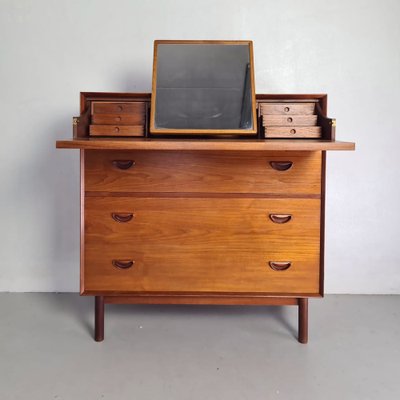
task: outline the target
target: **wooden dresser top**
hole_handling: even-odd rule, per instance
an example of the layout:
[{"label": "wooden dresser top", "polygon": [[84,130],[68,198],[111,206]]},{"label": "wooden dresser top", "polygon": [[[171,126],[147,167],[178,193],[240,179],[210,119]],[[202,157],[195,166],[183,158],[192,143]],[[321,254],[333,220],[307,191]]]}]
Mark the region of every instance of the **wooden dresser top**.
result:
[{"label": "wooden dresser top", "polygon": [[337,150],[355,150],[355,143],[351,142],[331,141],[305,139],[303,140],[272,140],[218,139],[184,139],[161,139],[133,138],[125,139],[79,138],[79,139],[57,140],[56,147],[62,149],[112,150],[159,150],[174,151],[178,150],[185,151],[190,151],[194,150],[203,151],[314,151]]}]

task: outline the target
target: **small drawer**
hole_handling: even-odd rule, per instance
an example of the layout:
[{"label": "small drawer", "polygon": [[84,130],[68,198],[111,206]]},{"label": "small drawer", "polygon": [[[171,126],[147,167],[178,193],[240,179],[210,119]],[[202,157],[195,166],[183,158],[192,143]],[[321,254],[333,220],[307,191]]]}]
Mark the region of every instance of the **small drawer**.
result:
[{"label": "small drawer", "polygon": [[91,120],[92,124],[103,125],[129,125],[133,126],[138,125],[143,126],[145,123],[145,113],[133,113],[131,114],[93,114]]},{"label": "small drawer", "polygon": [[92,102],[92,114],[125,114],[127,113],[143,115],[145,114],[145,102]]},{"label": "small drawer", "polygon": [[144,126],[114,125],[90,125],[89,130],[90,136],[107,136],[140,137],[144,136]]},{"label": "small drawer", "polygon": [[183,291],[204,292],[248,292],[298,294],[318,294],[320,290],[319,269],[320,241],[320,199],[203,198],[133,197],[86,197],[85,202],[85,234],[83,276],[84,291],[144,292],[160,291],[175,292]]},{"label": "small drawer", "polygon": [[265,129],[265,137],[268,138],[313,138],[317,139],[321,138],[322,132],[321,127],[317,126],[313,126],[311,127],[269,127]]},{"label": "small drawer", "polygon": [[279,194],[287,196],[293,194],[309,194],[320,195],[321,191],[320,181],[321,173],[321,152],[258,152],[250,153],[238,152],[166,151],[107,151],[87,150],[85,154],[85,190],[91,192],[132,192],[141,193],[145,192],[172,193],[238,193]]},{"label": "small drawer", "polygon": [[315,110],[315,103],[260,103],[260,111],[261,115],[310,115],[314,114]]},{"label": "small drawer", "polygon": [[288,116],[272,115],[263,115],[263,127],[284,126],[296,126],[294,127],[303,126],[313,126],[317,125],[317,115],[292,115]]}]

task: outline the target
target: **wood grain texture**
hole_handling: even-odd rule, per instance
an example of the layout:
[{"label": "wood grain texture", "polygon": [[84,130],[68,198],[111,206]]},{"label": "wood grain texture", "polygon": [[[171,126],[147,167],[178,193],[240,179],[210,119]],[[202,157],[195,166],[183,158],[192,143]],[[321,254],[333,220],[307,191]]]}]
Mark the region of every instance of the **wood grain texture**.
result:
[{"label": "wood grain texture", "polygon": [[93,114],[91,118],[92,124],[105,125],[137,125],[144,126],[145,122],[145,114],[121,114],[115,113],[113,114]]},{"label": "wood grain texture", "polygon": [[68,149],[109,150],[151,150],[174,151],[186,150],[201,151],[280,151],[312,151],[335,150],[355,150],[355,143],[351,142],[347,142],[324,140],[301,139],[295,140],[248,140],[240,139],[236,140],[218,139],[199,140],[188,139],[184,140],[164,139],[146,139],[142,138],[134,139],[122,139],[82,138],[78,139],[59,140],[55,143],[57,148]]},{"label": "wood grain texture", "polygon": [[[289,153],[260,153],[254,152],[250,154],[239,152],[142,152],[86,151],[86,167],[85,183],[86,191],[115,192],[191,192],[197,193],[278,193],[287,195],[294,194],[320,194],[320,178],[321,158],[319,152]],[[117,160],[132,160],[135,166],[123,172],[113,166]],[[271,162],[293,162],[292,167],[286,171],[278,171],[272,168]]]},{"label": "wood grain texture", "polygon": [[288,116],[274,115],[264,115],[263,118],[263,127],[286,126],[315,126],[317,123],[317,115],[292,115]]},{"label": "wood grain texture", "polygon": [[299,298],[298,301],[299,308],[298,309],[298,341],[303,344],[306,344],[308,341],[308,299],[306,298]]},{"label": "wood grain texture", "polygon": [[298,301],[296,298],[263,296],[259,295],[231,295],[221,294],[219,295],[214,293],[205,295],[186,294],[172,295],[174,294],[164,295],[157,295],[153,294],[145,295],[131,295],[105,296],[105,303],[110,304],[188,304],[211,305],[273,305],[277,306],[290,305],[298,305]]},{"label": "wood grain texture", "polygon": [[326,111],[325,113],[323,109],[318,103],[316,106],[316,110],[318,115],[318,119],[317,123],[322,129],[322,138],[324,139],[328,139],[334,141],[335,141],[336,131],[336,120],[332,118],[327,118],[326,115]]},{"label": "wood grain texture", "polygon": [[315,108],[315,103],[261,103],[260,106],[260,111],[261,115],[310,115],[314,114]]},{"label": "wood grain texture", "polygon": [[320,199],[320,194],[291,193],[292,194],[274,193],[230,193],[190,192],[128,192],[90,191],[85,193],[85,197],[131,197],[142,198],[147,197],[158,198],[162,197],[167,198],[207,198],[211,200],[215,198],[258,198],[264,198],[279,199],[283,198],[292,199],[300,198],[307,199]]},{"label": "wood grain texture", "polygon": [[104,340],[104,305],[105,305],[103,296],[96,296],[95,299],[95,327],[94,338],[96,342],[100,342]]},{"label": "wood grain texture", "polygon": [[326,152],[324,151],[321,155],[322,159],[321,178],[321,202],[320,225],[320,250],[321,248],[320,255],[320,294],[323,298],[324,294],[324,287],[325,265],[325,214],[326,192]]},{"label": "wood grain texture", "polygon": [[[300,293],[319,293],[319,244],[320,200],[213,199],[211,207],[209,199],[99,198],[92,197],[85,200],[85,291],[124,292],[158,291],[229,292],[260,292],[293,294]],[[292,219],[288,224],[274,224],[269,217],[270,213],[291,213]],[[123,224],[113,221],[112,212],[132,212],[136,217],[131,221]],[[277,262],[291,260],[291,267],[285,271],[274,271],[268,266],[269,261]],[[134,260],[134,266],[126,270],[118,270],[112,264],[113,259]]]},{"label": "wood grain texture", "polygon": [[84,258],[85,250],[84,246],[85,238],[85,232],[84,228],[85,224],[85,154],[85,150],[80,150],[80,294],[84,293],[83,292],[84,284]]},{"label": "wood grain texture", "polygon": [[[326,150],[354,150],[354,143],[319,140],[266,140],[224,139],[212,140],[80,139],[57,142],[57,148],[81,148],[81,294],[98,296],[96,314],[96,339],[101,340],[104,334],[104,303],[161,304],[198,304],[299,305],[299,341],[307,342],[307,297],[323,297],[324,273],[324,226]],[[251,176],[258,176],[259,160],[271,156],[283,161],[310,155],[320,159],[317,163],[319,192],[311,190],[267,192],[263,186],[270,184]],[[139,178],[135,178],[139,184],[126,191],[119,189],[119,183],[108,177],[92,182],[97,188],[88,192],[86,185],[87,164],[84,158],[99,155],[101,161],[96,163],[95,174],[111,172],[102,168],[104,151],[86,151],[97,149],[120,155],[121,174],[137,172],[144,165],[148,171]],[[334,138],[333,119],[326,118],[327,106],[327,95],[257,95],[259,103],[281,102],[289,105],[292,97],[297,102],[313,102],[318,110],[318,124],[330,126],[330,137]],[[82,96],[82,112],[91,111],[86,106],[97,99],[111,101],[122,97],[128,101],[139,99],[149,102],[150,94],[105,94],[87,93]],[[137,153],[149,158],[149,163],[134,162],[127,164],[132,155]],[[292,183],[278,179],[271,187],[290,188]],[[238,160],[250,165],[241,177]],[[96,189],[104,184],[116,185],[113,191]],[[85,113],[78,137],[83,134],[83,126],[88,124]],[[276,266],[288,269],[281,271],[274,271],[269,264]],[[179,172],[173,172],[172,166],[176,160]],[[250,189],[238,194],[236,187]],[[263,187],[258,192],[252,193],[252,187]],[[213,157],[225,160],[221,163],[212,161]],[[306,164],[306,171],[314,168],[312,164]],[[184,184],[194,179],[194,186]],[[251,184],[244,182],[246,173]],[[178,159],[171,153],[182,154]],[[150,171],[153,161],[157,167]],[[111,164],[116,171],[118,164]],[[158,166],[156,158],[161,158]]]},{"label": "wood grain texture", "polygon": [[305,127],[292,126],[294,127],[269,127],[265,129],[265,137],[268,138],[312,138],[316,139],[317,138],[321,138],[322,134],[321,127],[317,126]]},{"label": "wood grain texture", "polygon": [[133,101],[129,102],[108,102],[104,101],[96,102],[96,101],[91,103],[92,105],[92,114],[100,113],[101,114],[132,114],[137,115],[144,116],[145,110],[145,102],[137,102]]},{"label": "wood grain texture", "polygon": [[139,137],[144,137],[144,125],[133,126],[127,125],[90,125],[89,130],[91,136],[116,136]]}]

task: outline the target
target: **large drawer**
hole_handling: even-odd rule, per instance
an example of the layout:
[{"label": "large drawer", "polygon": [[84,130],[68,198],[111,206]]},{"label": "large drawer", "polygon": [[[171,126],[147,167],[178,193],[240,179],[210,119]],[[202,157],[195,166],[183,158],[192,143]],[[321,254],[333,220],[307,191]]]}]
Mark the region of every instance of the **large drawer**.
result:
[{"label": "large drawer", "polygon": [[320,220],[320,201],[316,199],[292,199],[212,198],[165,198],[87,197],[85,201],[85,239],[84,244],[83,293],[104,292],[225,292],[288,294],[319,294]]},{"label": "large drawer", "polygon": [[131,192],[218,193],[281,194],[285,195],[300,194],[320,195],[321,165],[321,152],[304,152],[300,153],[290,152],[269,153],[263,152],[203,152],[195,151],[191,152],[155,151],[130,152],[122,151],[89,151],[85,151],[85,185],[86,191],[108,192]]}]

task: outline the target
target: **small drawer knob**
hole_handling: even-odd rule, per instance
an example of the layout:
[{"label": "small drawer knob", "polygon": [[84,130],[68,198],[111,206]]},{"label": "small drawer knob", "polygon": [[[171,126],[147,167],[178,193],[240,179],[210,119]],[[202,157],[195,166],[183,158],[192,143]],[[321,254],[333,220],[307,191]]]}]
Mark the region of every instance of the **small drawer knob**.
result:
[{"label": "small drawer knob", "polygon": [[296,134],[296,130],[295,129],[291,129],[290,132],[292,134]]},{"label": "small drawer knob", "polygon": [[121,106],[119,106],[117,107],[118,111],[123,111],[123,107]]},{"label": "small drawer knob", "polygon": [[277,224],[284,224],[289,222],[292,218],[293,217],[289,214],[270,214],[269,216],[272,222],[273,222]]},{"label": "small drawer knob", "polygon": [[112,260],[112,265],[117,268],[122,269],[126,269],[131,268],[134,264],[135,262],[132,260]]},{"label": "small drawer knob", "polygon": [[115,117],[115,121],[118,122],[122,121],[121,120],[121,118],[122,117],[119,116]]},{"label": "small drawer knob", "polygon": [[271,161],[270,164],[270,166],[274,169],[278,171],[284,171],[288,170],[293,166],[293,162],[291,161]]},{"label": "small drawer knob", "polygon": [[119,127],[115,127],[114,131],[117,133],[121,130],[120,129]]},{"label": "small drawer knob", "polygon": [[293,121],[293,118],[289,117],[288,119],[287,117],[287,122],[290,123],[294,122]]},{"label": "small drawer knob", "polygon": [[112,161],[112,163],[115,167],[122,170],[126,170],[130,168],[135,165],[135,161],[131,160],[116,160]]},{"label": "small drawer knob", "polygon": [[291,262],[289,261],[269,261],[269,265],[273,270],[278,271],[282,271],[286,270],[291,267]]},{"label": "small drawer knob", "polygon": [[289,107],[285,107],[284,110],[285,112],[289,112],[290,110],[290,108]]},{"label": "small drawer knob", "polygon": [[131,213],[112,213],[112,218],[117,222],[121,223],[125,223],[131,221],[133,218],[133,214]]}]

